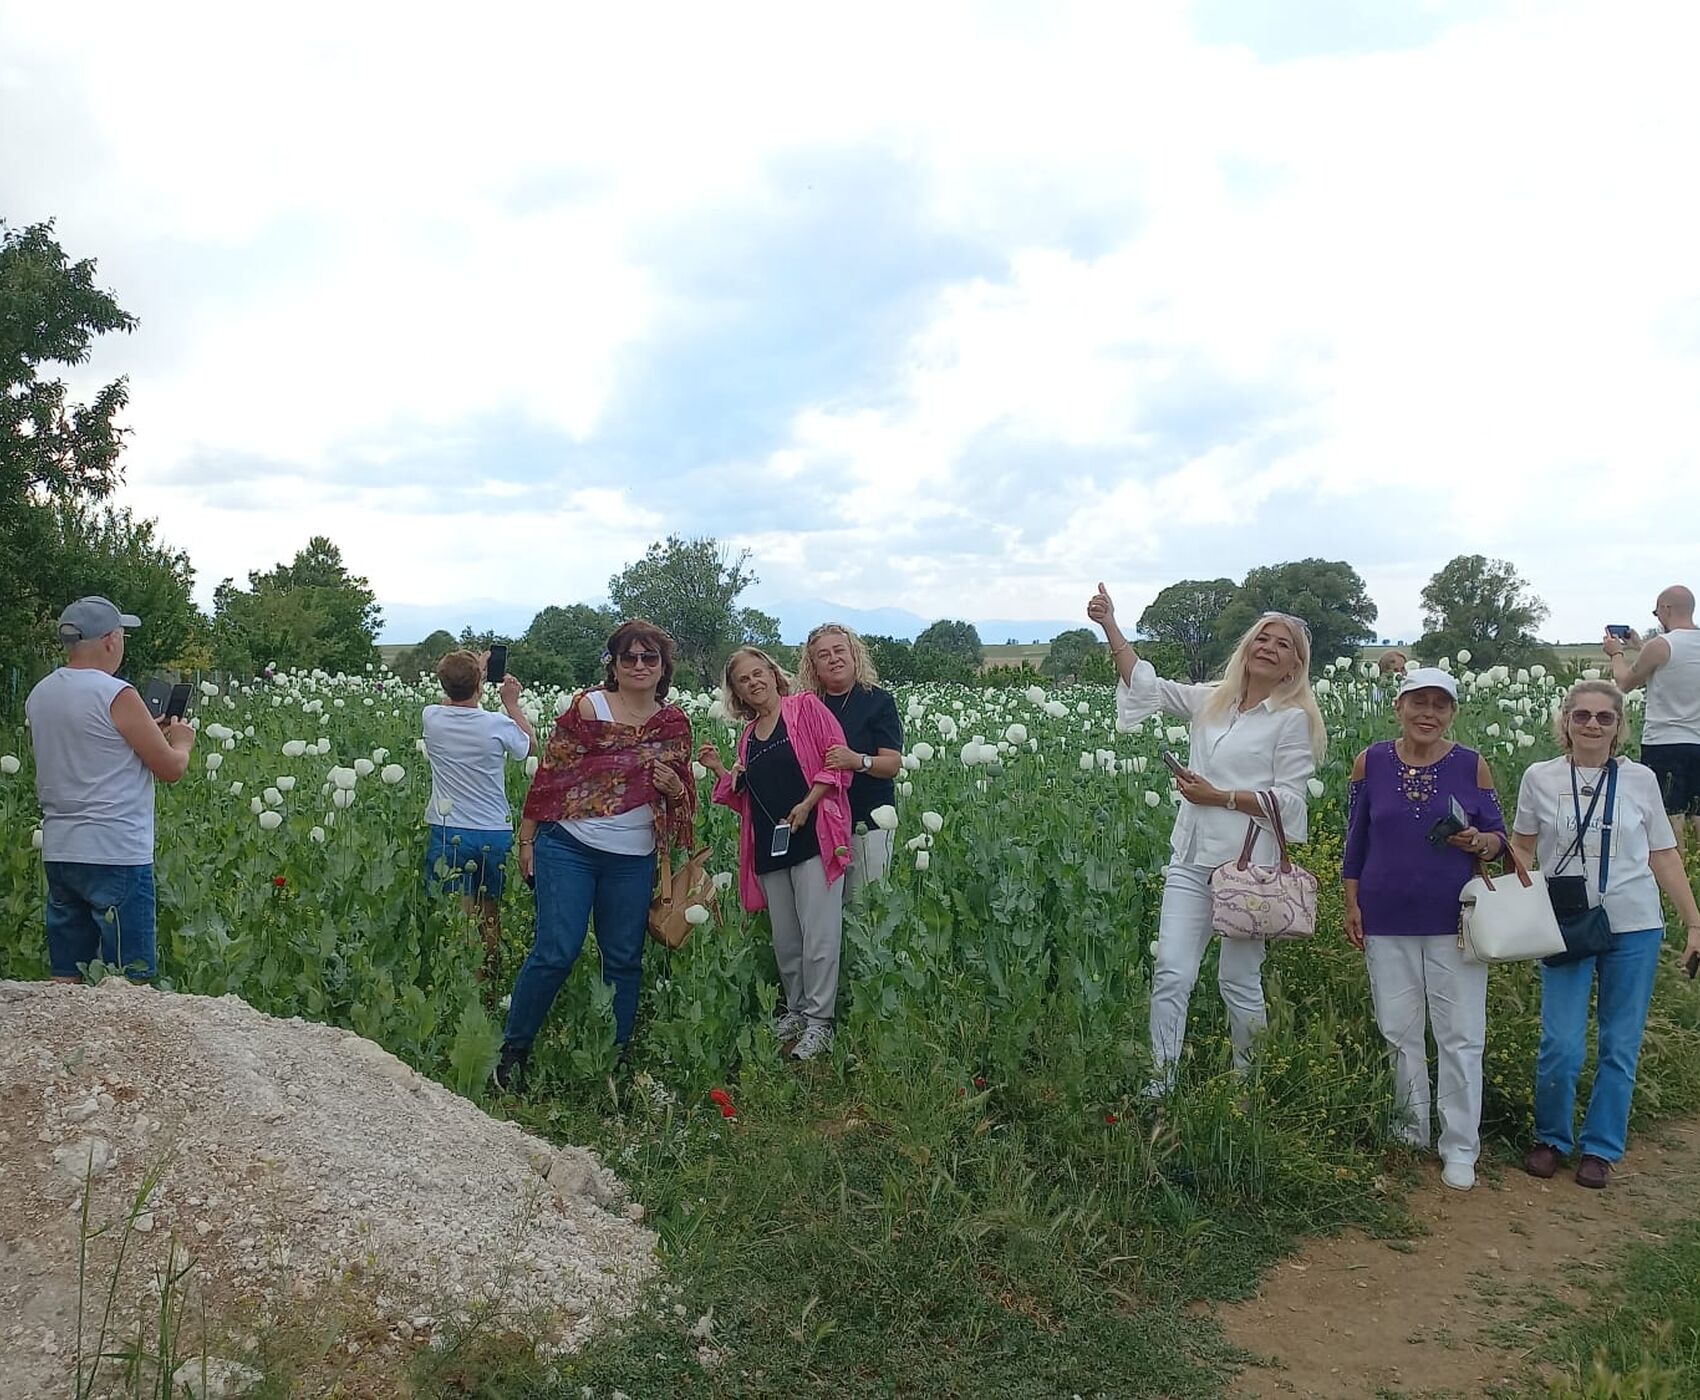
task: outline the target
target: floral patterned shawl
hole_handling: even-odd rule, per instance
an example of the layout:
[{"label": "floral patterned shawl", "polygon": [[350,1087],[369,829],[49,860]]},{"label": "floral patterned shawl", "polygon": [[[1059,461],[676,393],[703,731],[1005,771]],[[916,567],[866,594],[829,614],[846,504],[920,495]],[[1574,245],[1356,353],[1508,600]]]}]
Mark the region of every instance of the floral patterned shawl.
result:
[{"label": "floral patterned shawl", "polygon": [[[691,845],[697,788],[691,769],[691,727],[681,708],[666,703],[641,726],[584,717],[579,710],[582,691],[558,717],[522,809],[524,818],[541,822],[612,816],[647,804],[656,814],[657,828],[670,847]],[[683,797],[670,803],[655,787],[648,768],[658,759],[672,767],[684,783]]]}]

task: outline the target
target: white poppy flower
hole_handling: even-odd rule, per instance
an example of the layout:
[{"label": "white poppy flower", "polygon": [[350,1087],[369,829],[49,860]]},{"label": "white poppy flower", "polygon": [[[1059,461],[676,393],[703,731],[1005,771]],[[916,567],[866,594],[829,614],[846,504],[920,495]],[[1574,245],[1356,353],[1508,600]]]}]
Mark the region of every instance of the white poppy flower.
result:
[{"label": "white poppy flower", "polygon": [[219,695],[219,687],[215,684],[206,681],[202,681],[199,686],[202,696],[210,698]]},{"label": "white poppy flower", "polygon": [[540,758],[534,755],[528,757],[525,762],[525,773],[528,778],[534,777],[540,765]]},{"label": "white poppy flower", "polygon": [[316,825],[311,827],[308,834],[311,841],[315,843],[324,843],[326,839],[326,833],[322,826]]},{"label": "white poppy flower", "polygon": [[1328,694],[1332,688],[1331,683],[1326,677],[1317,679],[1313,684],[1313,692],[1319,696]]},{"label": "white poppy flower", "polygon": [[1170,787],[1168,795],[1172,805],[1179,806],[1183,799],[1181,794],[1178,788]]},{"label": "white poppy flower", "polygon": [[1005,731],[1004,737],[1007,742],[1013,745],[1027,742],[1028,732],[1025,726],[1019,723],[1012,723]]},{"label": "white poppy flower", "polygon": [[1498,738],[1501,732],[1501,726],[1497,723],[1493,723],[1486,726],[1485,733],[1490,737]]},{"label": "white poppy flower", "polygon": [[365,777],[370,775],[376,767],[369,758],[358,758],[354,761],[353,769],[358,777]]},{"label": "white poppy flower", "polygon": [[730,872],[715,872],[712,878],[714,887],[718,890],[724,890],[730,887],[734,878]]},{"label": "white poppy flower", "polygon": [[1583,679],[1591,681],[1599,680],[1601,677],[1601,670],[1597,668],[1586,668],[1580,673]]},{"label": "white poppy flower", "polygon": [[694,779],[699,782],[708,776],[709,770],[699,762],[693,759],[691,763],[691,771]]},{"label": "white poppy flower", "polygon": [[1035,685],[1027,688],[1024,692],[1025,698],[1034,705],[1042,705],[1046,699],[1046,693],[1042,687]]},{"label": "white poppy flower", "polygon": [[935,834],[942,830],[944,819],[938,812],[929,810],[921,813],[921,823],[926,831]]},{"label": "white poppy flower", "polygon": [[403,781],[406,775],[405,769],[400,764],[388,764],[380,772],[380,779],[386,785],[396,785]]},{"label": "white poppy flower", "polygon": [[222,752],[215,751],[208,754],[205,761],[206,770],[209,775],[216,772],[224,760]]},{"label": "white poppy flower", "polygon": [[243,790],[244,783],[240,780],[236,780],[231,783],[230,792],[232,796],[240,796]]},{"label": "white poppy flower", "polygon": [[259,812],[258,819],[261,829],[269,832],[275,830],[282,825],[283,818],[281,814],[270,810]]},{"label": "white poppy flower", "polygon": [[1337,670],[1348,671],[1351,667],[1352,663],[1350,658],[1342,657],[1335,660],[1335,666]]},{"label": "white poppy flower", "polygon": [[884,804],[870,811],[870,820],[881,830],[894,830],[898,823],[898,815],[895,808],[888,804]]},{"label": "white poppy flower", "polygon": [[253,796],[250,802],[250,809],[252,814],[258,815],[265,809],[265,804],[260,796]]},{"label": "white poppy flower", "polygon": [[1187,742],[1189,738],[1189,730],[1184,726],[1172,726],[1165,729],[1164,736],[1170,746]]},{"label": "white poppy flower", "polygon": [[1091,710],[1089,702],[1081,701],[1076,705],[1076,714],[1083,716],[1090,714]]},{"label": "white poppy flower", "polygon": [[1092,772],[1098,764],[1095,755],[1087,752],[1082,752],[1079,756],[1079,769],[1084,772]]},{"label": "white poppy flower", "polygon": [[922,740],[913,746],[911,753],[918,763],[925,763],[931,761],[935,756],[936,751],[933,745]]},{"label": "white poppy flower", "polygon": [[1152,790],[1145,790],[1143,794],[1143,800],[1148,807],[1155,808],[1159,806],[1161,802],[1160,794]]},{"label": "white poppy flower", "polygon": [[389,756],[389,752],[387,748],[380,747],[374,749],[371,754],[371,758],[374,763],[380,765],[384,764],[387,760]]},{"label": "white poppy flower", "polygon": [[1307,790],[1312,798],[1321,798],[1325,791],[1325,784],[1319,779],[1313,777],[1307,780]]},{"label": "white poppy flower", "polygon": [[1439,669],[1450,672],[1452,669],[1452,658],[1443,655],[1436,663]]},{"label": "white poppy flower", "polygon": [[908,840],[905,844],[905,848],[912,852],[931,848],[933,841],[931,834],[924,832]]},{"label": "white poppy flower", "polygon": [[9,776],[16,774],[21,769],[21,762],[14,754],[0,755],[0,773]]},{"label": "white poppy flower", "polygon": [[353,790],[339,787],[332,794],[332,800],[335,808],[345,810],[354,804],[355,794]]},{"label": "white poppy flower", "polygon": [[328,827],[334,825],[337,811],[333,810],[326,813],[323,820],[324,826]]},{"label": "white poppy flower", "polygon": [[339,766],[334,766],[329,772],[329,778],[334,787],[340,790],[351,790],[355,787],[357,779],[356,769]]},{"label": "white poppy flower", "polygon": [[32,829],[31,840],[32,848],[39,851],[43,846],[43,830],[39,826]]},{"label": "white poppy flower", "polygon": [[1537,664],[1529,668],[1531,677],[1537,680],[1542,679],[1546,676],[1546,669],[1543,665]]},{"label": "white poppy flower", "polygon": [[285,757],[296,758],[303,756],[306,752],[308,746],[305,740],[293,739],[285,742],[282,748],[282,752]]},{"label": "white poppy flower", "polygon": [[274,784],[280,792],[289,793],[295,788],[297,780],[293,775],[281,775],[274,780]]},{"label": "white poppy flower", "polygon": [[693,926],[699,926],[708,922],[710,917],[709,911],[702,904],[690,904],[684,911],[684,917],[687,924]]},{"label": "white poppy flower", "polygon": [[283,800],[282,793],[275,787],[267,787],[263,793],[263,798],[266,805],[272,807],[282,806]]},{"label": "white poppy flower", "polygon": [[930,867],[930,852],[924,849],[915,852],[915,869],[920,872],[925,872]]},{"label": "white poppy flower", "polygon": [[903,781],[896,784],[896,790],[899,795],[906,798],[912,795],[913,789],[913,783],[908,781]]},{"label": "white poppy flower", "polygon": [[1456,653],[1456,659],[1459,664],[1468,664],[1472,658],[1472,653],[1467,649],[1460,648]]}]

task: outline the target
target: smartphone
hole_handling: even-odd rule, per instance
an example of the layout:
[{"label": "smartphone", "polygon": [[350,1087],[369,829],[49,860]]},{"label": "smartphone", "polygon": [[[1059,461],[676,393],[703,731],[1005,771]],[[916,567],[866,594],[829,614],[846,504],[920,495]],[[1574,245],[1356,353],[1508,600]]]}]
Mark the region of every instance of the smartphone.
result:
[{"label": "smartphone", "polygon": [[165,706],[164,717],[168,719],[181,719],[185,714],[189,699],[191,688],[188,683],[177,683],[172,686]]},{"label": "smartphone", "polygon": [[142,697],[151,717],[157,721],[164,717],[172,692],[172,684],[159,677],[153,677],[148,680],[142,690]]},{"label": "smartphone", "polygon": [[1185,766],[1181,763],[1173,752],[1165,748],[1160,751],[1161,758],[1175,776],[1180,777],[1186,773]]},{"label": "smartphone", "polygon": [[775,858],[787,856],[789,850],[791,830],[788,825],[782,823],[774,826],[770,847],[770,855]]},{"label": "smartphone", "polygon": [[491,684],[500,686],[507,673],[508,648],[506,644],[493,644],[489,650],[486,672],[487,681]]},{"label": "smartphone", "polygon": [[1450,838],[1467,828],[1470,824],[1467,814],[1455,798],[1450,798],[1448,813],[1433,824],[1426,837],[1429,843],[1437,848],[1446,848]]},{"label": "smartphone", "polygon": [[1628,640],[1631,632],[1630,626],[1626,624],[1608,624],[1605,629],[1608,634],[1620,640]]}]

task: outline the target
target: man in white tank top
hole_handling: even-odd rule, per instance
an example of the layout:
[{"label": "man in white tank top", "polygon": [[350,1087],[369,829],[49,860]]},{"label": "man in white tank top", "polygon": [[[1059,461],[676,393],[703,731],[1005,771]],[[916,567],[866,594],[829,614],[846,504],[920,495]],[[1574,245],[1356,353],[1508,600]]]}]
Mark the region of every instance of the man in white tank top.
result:
[{"label": "man in white tank top", "polygon": [[135,687],[115,676],[124,659],[124,628],[141,624],[103,597],[90,596],[69,605],[59,620],[59,637],[67,652],[66,663],[36,684],[26,700],[42,817],[42,855],[47,882],[46,933],[51,974],[56,981],[77,982],[85,965],[97,960],[141,982],[152,978],[156,968],[153,866],[155,778],[175,783],[186,771],[196,731],[180,719],[154,720]]},{"label": "man in white tank top", "polygon": [[1689,588],[1676,584],[1660,593],[1653,610],[1663,632],[1644,641],[1632,630],[1626,642],[1607,634],[1604,643],[1618,687],[1625,691],[1645,685],[1647,698],[1640,760],[1658,776],[1666,810],[1681,841],[1685,827],[1700,836],[1700,631],[1695,622],[1695,595]]}]

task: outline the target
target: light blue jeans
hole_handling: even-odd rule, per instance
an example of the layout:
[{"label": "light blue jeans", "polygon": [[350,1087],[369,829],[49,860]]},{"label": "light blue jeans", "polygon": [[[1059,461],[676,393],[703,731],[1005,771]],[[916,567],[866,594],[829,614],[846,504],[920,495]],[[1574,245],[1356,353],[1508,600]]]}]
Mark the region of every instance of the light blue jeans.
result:
[{"label": "light blue jeans", "polygon": [[[1660,928],[1616,934],[1607,952],[1558,967],[1542,966],[1542,1035],[1537,1060],[1535,1086],[1535,1129],[1537,1139],[1567,1156],[1575,1149],[1615,1164],[1624,1152],[1639,1053],[1664,935]],[[1590,1000],[1597,976],[1597,1067],[1579,1142],[1574,1133],[1576,1086],[1585,1055]]]}]

